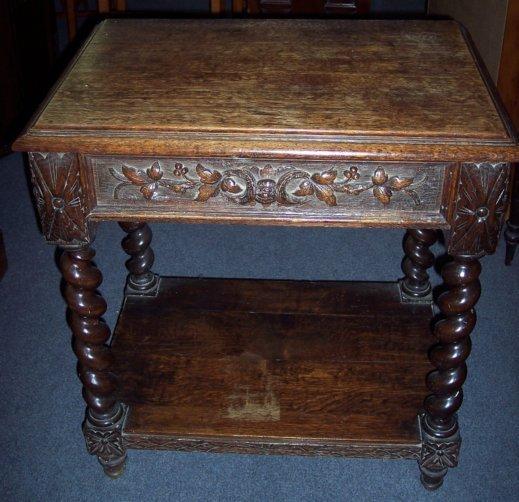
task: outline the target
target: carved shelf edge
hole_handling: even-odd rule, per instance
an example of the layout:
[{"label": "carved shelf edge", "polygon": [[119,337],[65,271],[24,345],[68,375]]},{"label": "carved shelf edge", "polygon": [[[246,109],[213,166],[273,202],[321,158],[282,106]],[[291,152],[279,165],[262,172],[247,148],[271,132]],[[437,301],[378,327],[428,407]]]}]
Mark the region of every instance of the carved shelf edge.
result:
[{"label": "carved shelf edge", "polygon": [[93,225],[86,220],[89,213],[87,196],[82,185],[79,160],[76,154],[68,153],[51,153],[32,152],[28,154],[34,199],[40,220],[42,232],[47,241],[53,244],[74,246],[90,243],[93,235]]},{"label": "carved shelf edge", "polygon": [[451,255],[459,255],[479,257],[493,253],[496,249],[504,218],[508,197],[508,189],[510,174],[510,165],[505,163],[463,163],[460,168],[456,197],[449,236],[448,250]]},{"label": "carved shelf edge", "polygon": [[[461,441],[458,431],[455,437],[444,440],[429,436],[420,425],[421,444],[359,444],[340,442],[333,442],[273,440],[250,440],[246,438],[231,437],[227,438],[180,437],[174,436],[123,433],[125,448],[136,449],[170,450],[181,451],[198,451],[212,453],[223,453],[227,452],[249,454],[293,455],[306,456],[341,456],[357,458],[398,459],[411,459],[418,460],[423,468],[437,468],[456,467],[458,463]],[[417,420],[423,419],[421,414]]]},{"label": "carved shelf edge", "polygon": [[350,444],[343,442],[332,443],[263,440],[263,441],[232,437],[228,438],[201,438],[195,437],[191,438],[156,435],[147,435],[123,433],[125,447],[132,449],[146,449],[224,453],[226,452],[250,454],[292,455],[309,456],[339,456],[363,458],[394,459],[420,459],[421,445],[381,444]]}]

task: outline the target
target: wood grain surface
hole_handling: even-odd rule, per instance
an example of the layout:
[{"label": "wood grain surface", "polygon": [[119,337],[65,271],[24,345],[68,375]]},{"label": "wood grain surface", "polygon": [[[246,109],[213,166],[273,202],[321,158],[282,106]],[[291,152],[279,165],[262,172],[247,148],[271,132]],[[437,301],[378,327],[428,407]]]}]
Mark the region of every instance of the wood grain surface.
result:
[{"label": "wood grain surface", "polygon": [[360,141],[362,154],[373,150],[414,152],[414,143],[443,144],[443,158],[455,155],[454,146],[464,145],[465,161],[472,147],[483,146],[484,157],[518,154],[505,148],[514,144],[456,23],[448,21],[290,20],[160,20],[107,20],[99,26],[16,148],[38,150],[44,143],[48,150],[119,153],[152,150],[156,154],[167,152],[214,155],[216,150],[233,156],[238,148],[243,154],[254,155],[260,143],[265,152],[301,151],[309,140],[330,142],[332,151],[355,152]]},{"label": "wood grain surface", "polygon": [[116,371],[122,384],[121,399],[131,407],[123,433],[135,447],[225,450],[239,451],[242,440],[244,451],[288,453],[293,442],[295,454],[307,449],[307,453],[349,454],[346,445],[381,447],[392,444],[394,456],[420,444],[417,417],[425,391],[425,375],[430,368],[425,354],[432,341],[429,326],[432,314],[430,304],[402,304],[397,284],[390,283],[291,282],[287,281],[174,279],[162,278],[158,297],[127,297],[116,329],[113,350],[116,360]]}]

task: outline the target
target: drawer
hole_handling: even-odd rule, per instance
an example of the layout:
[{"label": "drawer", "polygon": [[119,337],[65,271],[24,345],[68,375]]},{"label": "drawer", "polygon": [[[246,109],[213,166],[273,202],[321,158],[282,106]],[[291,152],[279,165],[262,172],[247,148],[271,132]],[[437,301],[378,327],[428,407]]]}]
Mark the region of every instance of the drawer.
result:
[{"label": "drawer", "polygon": [[446,226],[442,210],[442,196],[451,179],[453,165],[438,163],[347,162],[280,160],[193,158],[124,158],[109,156],[89,156],[84,159],[95,189],[95,204],[94,215],[116,218],[119,211],[126,215],[141,214],[149,219],[171,218],[234,221],[248,223],[312,224],[313,221],[333,225],[371,224],[378,226],[399,224],[405,226],[413,223],[420,225],[427,223]]}]

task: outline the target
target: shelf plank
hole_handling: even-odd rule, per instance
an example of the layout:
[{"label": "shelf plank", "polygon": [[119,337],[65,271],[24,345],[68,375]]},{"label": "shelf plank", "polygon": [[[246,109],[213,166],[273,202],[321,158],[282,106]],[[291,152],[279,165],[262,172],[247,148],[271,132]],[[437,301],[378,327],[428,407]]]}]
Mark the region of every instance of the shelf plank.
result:
[{"label": "shelf plank", "polygon": [[130,408],[124,431],[126,442],[132,447],[283,453],[335,454],[356,456],[415,457],[421,446],[417,418],[426,391],[424,377],[430,369],[426,354],[433,341],[429,326],[432,315],[431,305],[401,304],[397,285],[393,283],[363,283],[161,278],[158,297],[127,297],[115,331],[113,349],[116,359],[116,369],[122,383],[121,398]]}]

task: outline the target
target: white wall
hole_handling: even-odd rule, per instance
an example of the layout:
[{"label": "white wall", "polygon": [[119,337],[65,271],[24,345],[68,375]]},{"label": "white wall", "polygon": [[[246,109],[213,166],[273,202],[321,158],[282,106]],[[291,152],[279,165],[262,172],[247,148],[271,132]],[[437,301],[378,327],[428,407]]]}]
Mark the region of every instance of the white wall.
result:
[{"label": "white wall", "polygon": [[497,81],[502,44],[507,11],[508,0],[429,0],[429,14],[435,14],[448,15],[464,24],[469,31],[493,79]]}]

